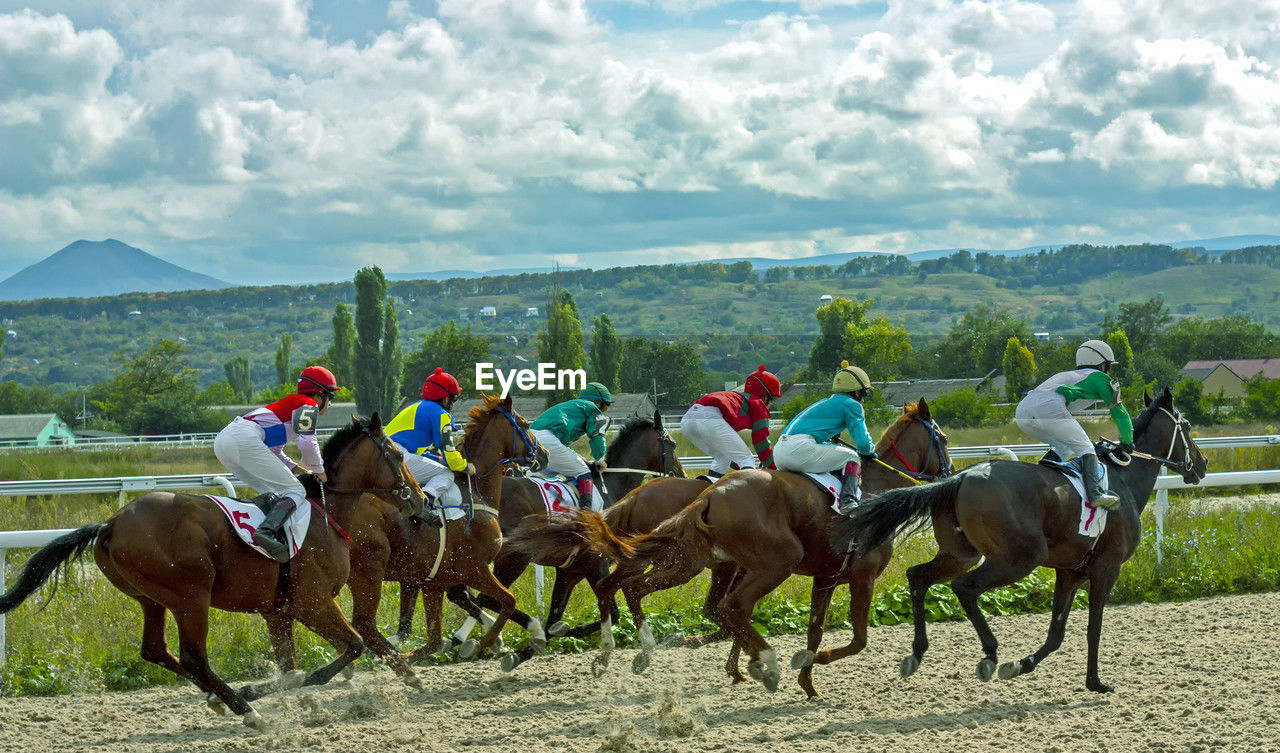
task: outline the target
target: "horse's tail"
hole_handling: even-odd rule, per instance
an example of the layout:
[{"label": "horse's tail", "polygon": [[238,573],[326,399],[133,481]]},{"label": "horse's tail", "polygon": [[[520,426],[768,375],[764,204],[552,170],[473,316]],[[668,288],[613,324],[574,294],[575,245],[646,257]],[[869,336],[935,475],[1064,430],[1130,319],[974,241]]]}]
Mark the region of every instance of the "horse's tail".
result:
[{"label": "horse's tail", "polygon": [[940,505],[954,502],[964,478],[963,474],[957,474],[943,480],[919,486],[893,489],[871,498],[855,508],[851,514],[839,517],[833,524],[831,539],[835,551],[848,551],[851,547],[861,554],[871,551],[901,534],[918,529],[929,523]]},{"label": "horse's tail", "polygon": [[53,587],[50,598],[56,590],[60,575],[59,568],[69,566],[72,562],[81,558],[107,528],[108,524],[95,523],[86,525],[56,539],[41,549],[28,560],[14,587],[0,596],[0,614],[7,613],[16,607],[53,576]]},{"label": "horse's tail", "polygon": [[596,552],[603,550],[614,552],[618,556],[624,556],[631,551],[612,531],[601,515],[591,510],[579,509],[574,514],[528,515],[512,533],[504,537],[503,545],[540,563],[563,563],[586,549]]}]

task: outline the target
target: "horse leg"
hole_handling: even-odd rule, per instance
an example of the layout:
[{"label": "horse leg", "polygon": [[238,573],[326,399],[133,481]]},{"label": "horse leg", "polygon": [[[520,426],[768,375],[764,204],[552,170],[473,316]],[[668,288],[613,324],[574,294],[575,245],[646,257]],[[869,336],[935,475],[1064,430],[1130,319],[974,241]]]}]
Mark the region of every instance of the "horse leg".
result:
[{"label": "horse leg", "polygon": [[[414,584],[420,591],[425,626],[428,638],[426,644],[405,657],[408,663],[414,664],[429,656],[446,651],[442,636],[443,606],[444,592],[425,584]],[[469,594],[463,586],[462,592],[469,601]]]},{"label": "horse leg", "polygon": [[[740,671],[741,646],[737,641],[733,641],[730,650],[728,658],[726,662],[725,669],[733,684],[743,682],[749,678]],[[729,632],[721,627],[716,634],[723,632],[727,638]]]},{"label": "horse leg", "polygon": [[[506,555],[500,554],[493,564],[493,573],[498,582],[509,590],[510,584],[520,577],[527,568],[530,562],[528,558],[521,555]],[[546,646],[546,634],[543,630],[541,621],[517,609],[512,614],[511,619],[521,626],[530,636],[530,645],[540,652]],[[496,599],[482,593],[476,596],[479,606],[496,612],[502,607]],[[491,627],[491,622],[485,621],[486,627]],[[498,646],[502,644],[499,638]]]},{"label": "horse leg", "polygon": [[494,599],[498,605],[498,613],[494,624],[490,626],[478,644],[473,640],[466,641],[459,649],[459,657],[470,658],[479,654],[496,644],[503,628],[515,610],[516,601],[514,596],[495,576],[486,563],[476,563],[476,568],[468,580],[470,586]]},{"label": "horse leg", "polygon": [[272,647],[280,677],[270,685],[268,692],[291,689],[301,686],[305,679],[305,673],[297,669],[293,630],[293,618],[271,612],[263,616],[267,626],[269,641]]},{"label": "horse leg", "polygon": [[578,571],[556,569],[547,620],[549,635],[583,638],[600,630],[601,621],[598,617],[594,622],[570,628],[562,619],[572,592],[577,585],[585,579],[586,575]]},{"label": "horse leg", "polygon": [[[935,558],[927,562],[908,568],[906,572],[911,598],[914,632],[911,654],[900,661],[900,677],[906,678],[912,675],[919,666],[928,647],[926,624],[926,614],[924,604],[928,589],[931,585],[953,579],[967,571],[977,560],[977,556],[965,557],[941,550]],[[851,620],[853,606],[851,581]],[[865,626],[865,616],[862,622]]]},{"label": "horse leg", "polygon": [[[711,569],[711,582],[702,609],[703,616],[708,619],[714,619],[717,607],[724,597],[741,576],[742,570],[734,563],[716,563]],[[729,632],[722,626],[718,626],[716,630],[707,634],[684,637],[679,644],[687,648],[697,648],[729,638]],[[731,672],[730,677],[741,677],[740,673]],[[731,658],[730,662],[736,669],[736,661]],[[735,645],[730,651],[741,649]]]},{"label": "horse leg", "polygon": [[264,726],[262,718],[244,697],[229,686],[213,672],[208,663],[207,644],[209,621],[209,599],[207,593],[197,595],[188,593],[190,600],[180,601],[181,607],[173,612],[179,635],[179,664],[198,686],[217,697],[228,708],[238,715],[243,716],[245,725],[260,729]]},{"label": "horse leg", "polygon": [[397,646],[409,638],[412,633],[413,612],[419,595],[419,588],[413,584],[401,582],[400,587],[399,614],[398,629],[394,636],[388,639],[390,643]]},{"label": "horse leg", "polygon": [[1051,613],[1050,627],[1046,641],[1035,653],[1016,662],[1010,662],[1000,665],[998,672],[1000,679],[1005,680],[1031,672],[1051,653],[1059,648],[1063,640],[1067,621],[1075,594],[1084,578],[1083,574],[1075,571],[1060,568],[1056,570],[1055,588]]},{"label": "horse leg", "polygon": [[316,596],[314,600],[295,598],[295,618],[313,632],[331,644],[340,653],[333,662],[310,673],[303,684],[308,686],[325,684],[359,657],[364,649],[364,644],[359,634],[348,621],[334,599]]},{"label": "horse leg", "polygon": [[1118,577],[1119,563],[1113,566],[1096,567],[1090,574],[1088,626],[1087,630],[1088,650],[1088,662],[1086,687],[1093,692],[1109,693],[1113,691],[1112,687],[1101,682],[1098,671],[1098,654],[1104,609],[1112,589]]},{"label": "horse leg", "polygon": [[751,617],[757,602],[787,579],[790,574],[790,567],[784,566],[770,570],[747,571],[721,602],[717,609],[720,623],[727,628],[751,659],[748,665],[748,673],[754,678],[762,682],[769,692],[775,692],[780,678],[780,671],[777,665],[776,653],[751,624]]},{"label": "horse leg", "polygon": [[703,570],[703,564],[688,557],[678,555],[668,560],[655,564],[652,570],[624,581],[622,587],[623,592],[637,629],[641,652],[633,661],[632,668],[633,673],[642,673],[649,665],[657,645],[643,610],[642,599],[649,594],[686,583]]},{"label": "horse leg", "polygon": [[159,665],[190,681],[203,692],[211,694],[213,690],[181,665],[177,657],[173,656],[169,651],[165,634],[165,623],[166,607],[144,596],[134,595],[143,610],[143,630],[141,646],[141,657],[145,660]]},{"label": "horse leg", "polygon": [[601,616],[600,639],[600,652],[592,663],[592,673],[598,677],[609,664],[611,654],[616,645],[612,630],[615,623],[614,613],[618,610],[615,601],[617,592],[627,579],[639,575],[642,571],[624,565],[620,565],[592,587],[597,599],[598,612]]},{"label": "horse leg", "polygon": [[1019,561],[1007,561],[987,559],[981,566],[953,580],[951,584],[952,588],[979,636],[984,655],[977,668],[978,678],[984,682],[990,681],[997,667],[997,642],[978,604],[978,597],[988,590],[1013,583],[1028,575],[1042,558]]},{"label": "horse leg", "polygon": [[[801,669],[798,681],[808,698],[821,698],[821,694],[815,689],[812,680],[813,667],[825,628],[826,617],[834,591],[838,584],[838,579],[829,577],[815,577],[812,584],[810,617],[808,623],[806,649],[794,655],[791,662],[792,669]],[[865,623],[859,637],[855,622],[855,636],[850,646],[857,645],[850,653],[860,650],[865,643]],[[825,661],[820,662],[824,664],[831,662],[830,652],[823,652]],[[851,600],[851,619],[854,608]]]},{"label": "horse leg", "polygon": [[[477,624],[487,627],[492,624],[492,618],[485,613],[477,599],[464,584],[458,583],[446,590],[445,596],[454,604],[466,612],[468,616],[452,636],[453,645],[459,645],[468,638]],[[438,650],[444,650],[443,644]],[[426,607],[424,602],[424,615]]]},{"label": "horse leg", "polygon": [[352,617],[351,624],[369,649],[377,655],[411,687],[421,688],[421,681],[402,655],[379,631],[376,622],[378,608],[381,597],[383,574],[382,568],[374,568],[367,572],[353,571],[348,582],[349,589],[352,596]]}]

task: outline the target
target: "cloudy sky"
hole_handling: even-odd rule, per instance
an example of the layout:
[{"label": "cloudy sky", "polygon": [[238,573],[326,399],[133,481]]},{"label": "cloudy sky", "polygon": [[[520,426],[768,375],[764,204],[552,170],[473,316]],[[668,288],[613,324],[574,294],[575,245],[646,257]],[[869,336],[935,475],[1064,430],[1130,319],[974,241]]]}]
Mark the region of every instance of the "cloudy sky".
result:
[{"label": "cloudy sky", "polygon": [[1280,170],[1280,4],[1273,0],[1042,0],[795,0],[145,0],[0,1],[0,277],[77,240],[115,238],[234,283],[340,279],[369,262],[391,271],[609,265],[731,256],[790,257],[853,250],[910,251],[957,246],[1003,248],[1071,241],[1103,243],[1276,232]]}]

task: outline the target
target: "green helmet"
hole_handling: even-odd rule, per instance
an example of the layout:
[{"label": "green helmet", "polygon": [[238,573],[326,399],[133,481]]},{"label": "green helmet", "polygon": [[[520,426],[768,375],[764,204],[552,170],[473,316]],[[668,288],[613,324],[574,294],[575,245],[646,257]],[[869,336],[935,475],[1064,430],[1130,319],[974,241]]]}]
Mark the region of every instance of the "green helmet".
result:
[{"label": "green helmet", "polygon": [[604,385],[598,382],[589,382],[578,396],[581,399],[600,401],[606,404],[612,404],[613,400],[611,393]]},{"label": "green helmet", "polygon": [[841,368],[834,377],[832,386],[833,392],[839,393],[854,392],[874,389],[868,376],[861,368],[849,365],[848,361],[842,361]]}]

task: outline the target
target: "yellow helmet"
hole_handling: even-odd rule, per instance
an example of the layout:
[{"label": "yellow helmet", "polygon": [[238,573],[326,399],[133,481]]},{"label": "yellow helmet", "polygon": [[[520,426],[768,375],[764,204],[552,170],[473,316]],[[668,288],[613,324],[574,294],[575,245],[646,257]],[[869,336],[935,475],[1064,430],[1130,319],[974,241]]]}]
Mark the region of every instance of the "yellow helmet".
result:
[{"label": "yellow helmet", "polygon": [[854,392],[874,389],[868,375],[860,367],[850,366],[848,361],[841,361],[841,368],[834,377],[832,385],[832,391],[837,393]]}]

